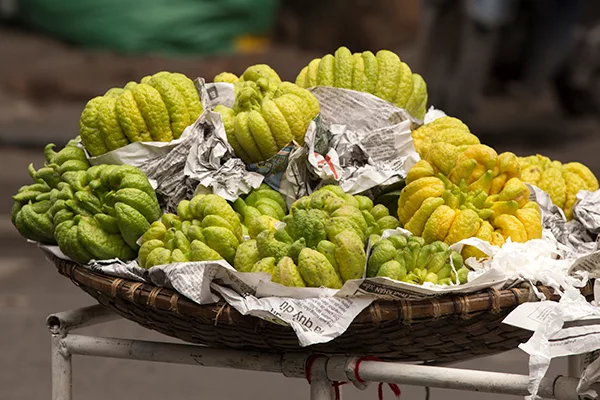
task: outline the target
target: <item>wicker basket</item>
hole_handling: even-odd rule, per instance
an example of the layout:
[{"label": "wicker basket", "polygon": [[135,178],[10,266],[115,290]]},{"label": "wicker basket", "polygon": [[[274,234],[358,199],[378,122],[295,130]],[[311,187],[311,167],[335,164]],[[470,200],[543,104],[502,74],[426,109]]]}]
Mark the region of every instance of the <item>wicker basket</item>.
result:
[{"label": "wicker basket", "polygon": [[[188,342],[217,347],[273,352],[287,352],[310,351],[329,354],[368,355],[390,360],[427,362],[435,364],[448,363],[501,352],[515,348],[531,336],[531,332],[502,324],[502,320],[519,304],[537,300],[531,289],[490,290],[468,295],[456,295],[418,301],[376,302],[361,312],[346,331],[339,337],[327,343],[303,348],[299,346],[297,337],[291,328],[274,324],[251,316],[244,316],[225,303],[209,305],[198,305],[173,290],[96,273],[70,262],[48,255],[61,273],[70,278],[75,284],[102,304],[124,317],[145,327]],[[549,297],[556,300],[547,287],[537,287]],[[587,296],[593,292],[589,284],[582,292]]]}]

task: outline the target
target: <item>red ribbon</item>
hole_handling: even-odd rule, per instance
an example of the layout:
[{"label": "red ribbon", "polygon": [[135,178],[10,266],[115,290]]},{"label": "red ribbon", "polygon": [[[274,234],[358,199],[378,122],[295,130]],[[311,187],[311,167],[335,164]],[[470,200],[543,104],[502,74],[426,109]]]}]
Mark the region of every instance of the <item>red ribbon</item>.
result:
[{"label": "red ribbon", "polygon": [[[359,372],[360,363],[363,361],[383,361],[377,357],[370,356],[366,357],[359,358],[356,362],[356,364],[354,372],[356,381],[362,383],[366,382],[360,377]],[[396,399],[400,399],[401,393],[399,386],[393,383],[388,383],[389,389],[395,394]],[[378,399],[383,400],[383,382],[378,383]]]},{"label": "red ribbon", "polygon": [[[383,361],[375,356],[370,356],[368,357],[361,357],[356,362],[354,373],[356,381],[362,383],[367,383],[359,376],[359,369],[361,361]],[[313,365],[317,358],[325,356],[322,355],[314,355],[307,358],[305,369],[305,377],[309,384],[311,383],[311,370]],[[339,387],[347,383],[348,382],[341,382],[335,381],[331,383],[335,392],[335,400],[339,400],[341,399]],[[389,388],[395,395],[396,399],[400,399],[401,391],[397,384],[388,383]],[[383,382],[378,383],[378,399],[383,400]]]},{"label": "red ribbon", "polygon": [[[317,358],[325,356],[319,355],[313,355],[308,358],[306,362],[305,371],[305,377],[309,384],[311,383],[311,370],[313,365]],[[341,400],[340,387],[348,382],[343,382],[334,381],[332,384],[335,394],[335,400]]]}]

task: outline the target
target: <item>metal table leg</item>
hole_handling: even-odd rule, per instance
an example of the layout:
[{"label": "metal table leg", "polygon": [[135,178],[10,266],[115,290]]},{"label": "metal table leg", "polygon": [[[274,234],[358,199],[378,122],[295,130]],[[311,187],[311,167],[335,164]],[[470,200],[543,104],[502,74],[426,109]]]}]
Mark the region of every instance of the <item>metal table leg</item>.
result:
[{"label": "metal table leg", "polygon": [[[305,378],[308,369],[311,383],[310,400],[333,400],[335,394],[331,381],[357,383],[356,365],[358,357],[346,357],[315,356],[307,353],[282,354],[211,348],[205,346],[98,337],[70,334],[69,330],[118,318],[116,314],[98,306],[51,315],[48,319],[48,326],[52,334],[52,400],[72,400],[72,375],[71,356],[75,354],[90,356],[107,357],[216,367],[279,373],[292,378]],[[360,382],[379,382],[492,393],[520,395],[528,395],[529,376],[434,366],[415,365],[392,362],[370,361],[363,359],[360,365]],[[560,376],[556,377],[544,377],[540,386],[539,395],[545,398],[553,398],[559,400],[579,400],[576,391],[579,378]],[[570,361],[570,373],[575,374],[575,356]],[[591,389],[600,391],[600,383],[592,385]]]}]

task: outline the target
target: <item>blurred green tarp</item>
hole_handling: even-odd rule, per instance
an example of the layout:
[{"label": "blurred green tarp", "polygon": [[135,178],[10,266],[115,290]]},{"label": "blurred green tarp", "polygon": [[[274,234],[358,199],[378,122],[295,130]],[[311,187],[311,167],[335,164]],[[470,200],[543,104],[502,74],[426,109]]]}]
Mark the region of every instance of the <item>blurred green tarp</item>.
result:
[{"label": "blurred green tarp", "polygon": [[249,50],[262,45],[262,40],[255,38],[267,35],[273,27],[279,2],[277,0],[66,0],[20,0],[18,4],[18,20],[24,25],[76,45],[88,48],[94,48],[135,54],[150,53],[172,55],[190,55],[224,53]]}]

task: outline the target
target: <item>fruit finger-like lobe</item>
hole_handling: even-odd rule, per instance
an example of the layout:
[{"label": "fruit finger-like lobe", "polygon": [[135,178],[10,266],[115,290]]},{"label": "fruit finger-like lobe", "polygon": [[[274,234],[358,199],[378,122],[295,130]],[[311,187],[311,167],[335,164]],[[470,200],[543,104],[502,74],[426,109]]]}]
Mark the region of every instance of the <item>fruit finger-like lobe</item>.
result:
[{"label": "fruit finger-like lobe", "polygon": [[[434,183],[423,187],[407,198],[406,202],[401,206],[399,202],[398,216],[400,221],[405,223],[419,208],[425,199],[432,197],[440,197],[445,191],[445,187],[441,180],[437,179]],[[424,178],[423,180],[428,178]]]},{"label": "fruit finger-like lobe", "polygon": [[241,272],[250,272],[255,264],[260,258],[259,254],[256,240],[252,239],[244,242],[240,244],[236,251],[233,264],[236,269]]},{"label": "fruit finger-like lobe", "polygon": [[135,250],[139,249],[139,245],[135,242],[149,229],[150,225],[144,216],[132,207],[124,203],[116,203],[115,205],[116,217],[120,232],[123,238],[128,245]]},{"label": "fruit finger-like lobe", "polygon": [[565,187],[566,194],[565,196],[564,209],[565,215],[568,220],[572,219],[573,215],[572,209],[576,202],[577,201],[576,196],[580,189],[586,187],[586,183],[583,178],[579,175],[575,173],[571,172],[564,173]]},{"label": "fruit finger-like lobe", "polygon": [[500,191],[498,200],[503,201],[513,200],[517,202],[520,208],[528,202],[530,194],[529,188],[525,184],[523,181],[517,178],[511,178],[505,185],[501,192]]},{"label": "fruit finger-like lobe", "polygon": [[277,153],[279,149],[267,123],[259,111],[253,110],[248,113],[248,125],[250,132],[256,143],[263,158],[268,159]]},{"label": "fruit finger-like lobe", "polygon": [[153,140],[167,142],[173,140],[173,134],[170,125],[169,113],[163,101],[159,92],[151,86],[146,84],[139,84],[132,90],[133,96],[143,117],[149,132]]},{"label": "fruit finger-like lobe", "polygon": [[407,64],[403,62],[400,62],[399,67],[399,72],[400,76],[398,82],[397,89],[393,103],[399,107],[407,109],[409,100],[412,96],[414,87],[414,83],[413,76],[412,72]]},{"label": "fruit finger-like lobe", "polygon": [[452,183],[457,184],[462,180],[469,179],[473,173],[478,164],[476,160],[472,159],[463,159],[458,161],[456,166],[452,170],[448,176],[448,177]]},{"label": "fruit finger-like lobe", "polygon": [[257,162],[264,159],[255,140],[250,131],[249,124],[249,112],[242,112],[236,115],[234,126],[234,132],[237,140],[249,157],[252,162]]},{"label": "fruit finger-like lobe", "polygon": [[[235,74],[228,72],[223,72],[218,74],[213,78],[213,82],[234,83],[239,81],[239,79]],[[141,83],[147,83],[145,82],[141,81],[143,82]]]},{"label": "fruit finger-like lobe", "polygon": [[530,240],[534,239],[538,239],[542,237],[542,222],[541,215],[539,209],[533,208],[523,208],[516,211],[516,216],[523,225],[527,233],[527,239]]},{"label": "fruit finger-like lobe", "polygon": [[131,91],[127,90],[122,93],[116,100],[116,112],[119,123],[124,133],[131,142],[148,141],[152,141],[152,138],[148,130]]},{"label": "fruit finger-like lobe", "polygon": [[306,113],[307,105],[305,110],[302,110],[297,101],[295,96],[289,94],[285,94],[273,100],[284,117],[295,140],[302,145],[304,144],[304,138],[310,119],[307,111]]},{"label": "fruit finger-like lobe", "polygon": [[499,168],[499,172],[507,174],[508,179],[521,176],[521,167],[515,154],[509,152],[505,152],[498,155],[497,162]]},{"label": "fruit finger-like lobe", "polygon": [[246,152],[236,139],[234,126],[235,122],[235,112],[230,108],[226,107],[222,105],[217,105],[214,109],[214,111],[220,114],[223,123],[227,138],[228,142],[233,149],[237,157],[241,159],[247,164],[251,162],[250,158]]},{"label": "fruit finger-like lobe", "polygon": [[116,97],[106,97],[99,107],[99,126],[105,143],[108,150],[111,151],[127,145],[129,141],[123,132],[118,122],[118,118],[116,112]]},{"label": "fruit finger-like lobe", "polygon": [[376,57],[373,53],[369,51],[364,51],[362,55],[367,82],[367,86],[366,91],[370,93],[374,94],[376,87],[379,74],[379,69],[378,62]]},{"label": "fruit finger-like lobe", "polygon": [[538,185],[540,188],[548,193],[553,203],[562,209],[566,200],[565,180],[561,171],[560,168],[554,167],[550,167],[542,172]]},{"label": "fruit finger-like lobe", "polygon": [[93,156],[98,156],[107,152],[108,150],[107,146],[105,145],[99,124],[99,114],[101,106],[104,100],[101,95],[90,100],[82,112],[79,124],[81,138],[84,146],[89,153]]},{"label": "fruit finger-like lobe", "polygon": [[410,219],[405,225],[404,228],[412,232],[415,235],[420,237],[423,232],[423,230],[427,221],[433,212],[440,206],[444,204],[444,200],[440,197],[432,197],[425,200],[417,211]]},{"label": "fruit finger-like lobe", "polygon": [[491,189],[493,183],[494,175],[492,170],[488,170],[475,181],[468,185],[468,192],[474,192],[480,190],[486,193],[489,193]]},{"label": "fruit finger-like lobe", "polygon": [[320,112],[320,107],[318,101],[314,95],[308,91],[296,85],[289,82],[283,82],[279,85],[278,89],[281,93],[286,94],[291,94],[296,96],[303,100],[306,105],[307,105],[311,119],[315,117]]},{"label": "fruit finger-like lobe", "polygon": [[256,82],[263,78],[267,80],[271,81],[277,84],[281,83],[281,80],[278,74],[269,65],[265,64],[257,64],[249,67],[245,70],[240,79],[246,81],[252,81]]},{"label": "fruit finger-like lobe", "polygon": [[449,230],[444,242],[448,244],[452,244],[475,235],[479,229],[481,220],[476,212],[470,209],[465,209],[458,212]]},{"label": "fruit finger-like lobe", "polygon": [[352,89],[353,65],[352,54],[348,48],[342,46],[336,50],[334,55],[335,59],[334,65],[335,69],[334,87]]},{"label": "fruit finger-like lobe", "polygon": [[424,160],[419,160],[409,171],[405,180],[407,185],[418,179],[426,177],[430,177],[435,175],[435,171],[430,163]]},{"label": "fruit finger-like lobe", "polygon": [[351,87],[353,90],[366,92],[368,89],[368,81],[365,73],[365,69],[364,60],[361,53],[356,53],[352,55],[353,68],[352,79],[352,83]]},{"label": "fruit finger-like lobe", "polygon": [[528,166],[523,168],[522,171],[521,178],[525,181],[537,186],[542,174],[542,166],[533,165],[532,166]]},{"label": "fruit finger-like lobe", "polygon": [[436,168],[442,172],[442,174],[447,175],[450,173],[455,166],[457,158],[457,154],[456,147],[450,144],[441,142],[437,143],[434,143],[429,149],[425,157],[426,160],[432,164]]},{"label": "fruit finger-like lobe", "polygon": [[411,96],[408,101],[405,108],[410,114],[419,119],[423,119],[425,115],[427,107],[428,96],[426,83],[420,74],[412,74],[413,88]]},{"label": "fruit finger-like lobe", "polygon": [[174,85],[183,97],[185,101],[191,123],[195,122],[203,111],[202,105],[200,102],[199,95],[193,81],[186,76],[180,73],[167,73],[169,81]]},{"label": "fruit finger-like lobe", "polygon": [[504,214],[499,216],[494,219],[493,224],[496,228],[500,230],[502,235],[506,238],[510,237],[513,242],[518,242],[523,243],[527,241],[528,237],[527,232],[523,224],[517,217],[513,215]]},{"label": "fruit finger-like lobe", "polygon": [[294,138],[292,132],[284,115],[272,99],[264,99],[262,103],[261,112],[262,115],[269,127],[278,147],[282,148],[290,143]]},{"label": "fruit finger-like lobe", "polygon": [[[475,235],[478,238],[491,243],[492,236],[494,229],[492,225],[487,221],[483,221],[481,224],[479,229]],[[472,257],[479,259],[487,257],[487,255],[475,247],[471,246],[465,246],[462,251],[462,256],[466,259]]]},{"label": "fruit finger-like lobe", "polygon": [[490,195],[499,194],[502,189],[506,183],[508,179],[508,177],[506,173],[500,173],[502,174],[498,175],[492,179],[492,183],[489,192]]},{"label": "fruit finger-like lobe", "polygon": [[295,84],[299,86],[304,88],[308,87],[307,83],[308,67],[309,66],[305,66],[300,72],[297,76],[295,80]]},{"label": "fruit finger-like lobe", "polygon": [[276,266],[274,272],[272,279],[273,282],[279,283],[285,286],[294,287],[307,287],[297,267],[294,262],[291,258],[286,256],[281,259]]},{"label": "fruit finger-like lobe", "polygon": [[305,88],[309,88],[317,86],[318,79],[317,78],[319,67],[321,60],[320,58],[316,58],[309,63],[307,67],[307,71],[306,80],[304,85],[298,85]]},{"label": "fruit finger-like lobe", "polygon": [[162,247],[158,247],[153,250],[149,253],[144,266],[147,270],[148,269],[154,266],[170,264],[171,260],[171,254],[172,254],[171,250]]},{"label": "fruit finger-like lobe", "polygon": [[456,211],[445,205],[442,205],[435,210],[427,221],[423,230],[422,236],[426,243],[431,243],[437,241],[444,241],[455,218]]},{"label": "fruit finger-like lobe", "polygon": [[124,261],[134,259],[136,254],[132,248],[128,246],[119,234],[109,234],[101,229],[92,219],[92,223],[87,219],[81,219],[78,225],[78,241],[93,255],[96,260],[118,258]]},{"label": "fruit finger-like lobe", "polygon": [[335,57],[330,54],[326,54],[321,60],[318,67],[317,76],[317,86],[334,86],[335,80]]},{"label": "fruit finger-like lobe", "polygon": [[498,156],[495,150],[488,146],[481,144],[474,144],[467,147],[467,149],[462,153],[461,158],[471,159],[475,159],[479,165],[483,166],[483,170],[486,171],[493,168],[496,164]]},{"label": "fruit finger-like lobe", "polygon": [[194,122],[190,120],[190,117],[184,97],[171,82],[168,77],[154,77],[149,81],[149,85],[156,89],[159,93],[165,105],[168,112],[171,130],[174,139],[179,138],[187,126]]},{"label": "fruit finger-like lobe", "polygon": [[406,277],[407,273],[406,269],[402,263],[396,260],[390,260],[382,265],[378,271],[377,276],[387,277],[391,279],[398,280],[398,281],[403,279]]},{"label": "fruit finger-like lobe", "polygon": [[212,226],[203,229],[202,232],[208,246],[219,253],[225,260],[231,264],[233,264],[237,247],[239,246],[239,242],[235,235],[229,229],[217,226]]},{"label": "fruit finger-like lobe", "polygon": [[598,180],[588,167],[578,162],[571,162],[562,165],[563,173],[568,172],[573,173],[579,176],[585,183],[584,189],[591,191],[595,191],[598,190],[599,186]]},{"label": "fruit finger-like lobe", "polygon": [[307,247],[302,249],[299,255],[298,269],[307,285],[311,287],[318,287],[322,286],[337,289],[342,288],[342,280],[325,256],[317,251]]},{"label": "fruit finger-like lobe", "polygon": [[190,245],[190,261],[207,261],[220,260],[224,258],[217,252],[201,241],[199,240],[193,240]]},{"label": "fruit finger-like lobe", "polygon": [[142,244],[138,253],[138,265],[143,268],[148,268],[146,265],[149,254],[156,248],[164,248],[164,244],[162,240],[152,239]]},{"label": "fruit finger-like lobe", "polygon": [[308,87],[307,84],[307,80],[308,66],[307,66],[303,68],[297,76],[295,80],[295,84],[301,87]]},{"label": "fruit finger-like lobe", "polygon": [[344,231],[335,236],[335,242],[336,246],[335,251],[335,257],[340,275],[344,282],[351,279],[359,279],[362,277],[365,267],[366,261],[366,256],[362,239],[357,234],[352,231]]},{"label": "fruit finger-like lobe", "polygon": [[399,58],[395,53],[385,50],[379,50],[376,55],[379,70],[378,74],[378,78],[374,94],[382,99],[393,102],[396,97],[396,92],[401,75],[401,62]]},{"label": "fruit finger-like lobe", "polygon": [[86,264],[95,257],[79,243],[78,232],[78,226],[73,223],[73,221],[69,221],[64,224],[63,234],[57,235],[57,241],[61,250],[68,256],[80,264]]}]

